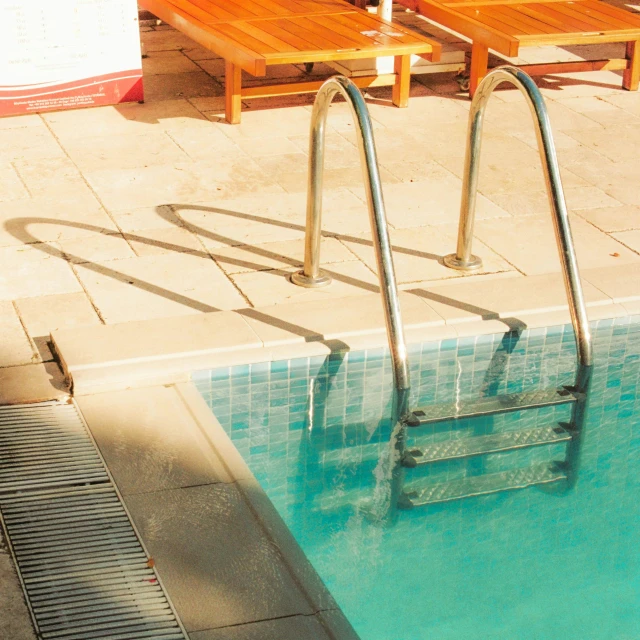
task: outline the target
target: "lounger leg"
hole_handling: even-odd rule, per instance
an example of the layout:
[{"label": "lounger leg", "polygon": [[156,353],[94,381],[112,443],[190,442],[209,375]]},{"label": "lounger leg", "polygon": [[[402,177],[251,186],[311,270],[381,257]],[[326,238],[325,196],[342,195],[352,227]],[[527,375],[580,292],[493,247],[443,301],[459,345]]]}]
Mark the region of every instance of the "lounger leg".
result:
[{"label": "lounger leg", "polygon": [[487,73],[488,67],[488,48],[481,44],[474,42],[472,44],[470,74],[470,83],[469,94],[472,99],[479,84]]},{"label": "lounger leg", "polygon": [[628,61],[628,67],[624,70],[623,79],[623,87],[628,90],[635,91],[638,89],[640,80],[640,40],[627,42],[626,47],[626,57]]},{"label": "lounger leg", "polygon": [[226,61],[225,74],[225,116],[228,123],[232,124],[236,124],[240,123],[241,115],[241,68],[238,66]]},{"label": "lounger leg", "polygon": [[395,84],[393,85],[392,96],[392,101],[395,106],[402,108],[407,107],[409,98],[411,76],[410,72],[411,68],[411,55],[404,55],[394,57],[394,69],[396,76]]}]

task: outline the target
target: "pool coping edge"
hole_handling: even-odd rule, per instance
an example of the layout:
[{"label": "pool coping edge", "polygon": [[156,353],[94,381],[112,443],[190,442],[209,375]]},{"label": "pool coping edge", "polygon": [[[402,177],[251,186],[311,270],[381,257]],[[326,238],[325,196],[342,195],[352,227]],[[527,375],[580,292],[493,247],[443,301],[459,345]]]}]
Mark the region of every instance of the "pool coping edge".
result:
[{"label": "pool coping edge", "polygon": [[[337,352],[384,348],[388,347],[387,336],[383,326],[379,331],[367,333],[327,338],[320,336],[315,340],[293,342],[275,345],[256,345],[251,348],[244,347],[187,352],[178,350],[160,357],[141,357],[132,352],[131,357],[85,365],[66,358],[64,347],[60,348],[59,336],[53,336],[62,369],[74,396],[88,395],[139,387],[184,383],[189,381],[193,372],[221,367],[326,355]],[[522,314],[509,320],[495,319],[426,326],[410,326],[405,328],[406,345],[492,334],[503,334],[516,329],[531,329],[570,324],[570,317],[567,310],[541,313]],[[629,316],[634,314],[624,305],[612,304],[587,308],[590,322]],[[185,332],[190,330],[186,321]]]}]

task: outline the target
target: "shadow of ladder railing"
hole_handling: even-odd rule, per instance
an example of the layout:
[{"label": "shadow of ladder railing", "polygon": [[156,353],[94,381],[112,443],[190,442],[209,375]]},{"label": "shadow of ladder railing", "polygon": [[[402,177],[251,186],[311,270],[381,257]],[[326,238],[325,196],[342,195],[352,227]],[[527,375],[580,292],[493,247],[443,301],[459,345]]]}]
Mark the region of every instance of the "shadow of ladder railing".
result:
[{"label": "shadow of ladder railing", "polygon": [[[475,399],[409,409],[410,381],[408,359],[371,120],[361,93],[353,83],[341,76],[332,77],[320,88],[313,108],[310,139],[307,211],[304,268],[290,279],[299,286],[315,288],[329,285],[332,279],[320,270],[322,191],[326,121],[330,104],[339,92],[347,100],[355,120],[392,366],[394,386],[391,434],[384,469],[384,489],[380,491],[380,476],[376,485],[377,499],[367,509],[370,515],[383,519],[394,518],[399,510],[537,485],[562,483],[565,488],[574,487],[577,477],[592,367],[592,345],[578,268],[548,115],[540,92],[527,74],[514,67],[500,67],[489,73],[478,88],[471,106],[457,252],[445,258],[445,264],[452,268],[468,271],[481,268],[481,260],[471,254],[483,117],[487,102],[496,86],[506,81],[519,88],[527,100],[533,116],[553,219],[577,350],[577,369],[573,384],[555,388],[500,395],[488,395]],[[427,425],[561,405],[573,405],[569,422],[460,438],[408,447],[406,439]],[[558,444],[566,445],[564,459],[440,482],[415,481],[407,485],[407,471],[439,462],[462,460],[504,452]]]}]

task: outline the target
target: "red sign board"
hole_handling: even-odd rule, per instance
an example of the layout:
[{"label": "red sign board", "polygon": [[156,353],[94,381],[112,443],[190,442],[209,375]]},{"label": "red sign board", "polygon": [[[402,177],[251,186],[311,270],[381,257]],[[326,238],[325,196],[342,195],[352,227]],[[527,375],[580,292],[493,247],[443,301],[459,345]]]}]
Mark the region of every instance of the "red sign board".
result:
[{"label": "red sign board", "polygon": [[0,38],[3,54],[0,58],[0,116],[139,101],[143,98],[140,48],[137,5],[134,0],[6,0],[0,0]]}]

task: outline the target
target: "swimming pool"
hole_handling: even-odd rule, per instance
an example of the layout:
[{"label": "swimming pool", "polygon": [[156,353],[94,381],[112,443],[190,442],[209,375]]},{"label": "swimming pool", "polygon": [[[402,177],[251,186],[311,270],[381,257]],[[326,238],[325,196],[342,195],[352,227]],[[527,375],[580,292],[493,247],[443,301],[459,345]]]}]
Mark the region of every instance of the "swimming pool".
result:
[{"label": "swimming pool", "polygon": [[[388,446],[392,393],[391,364],[385,349],[226,368],[195,374],[193,380],[316,569],[363,640],[473,640],[636,639],[640,636],[640,555],[637,550],[640,533],[640,413],[638,389],[640,374],[640,317],[601,321],[594,324],[595,366],[577,484],[568,492],[553,485],[492,494],[398,512],[394,522],[380,522],[370,517],[370,501],[380,487],[380,463]],[[572,383],[575,365],[575,344],[571,326],[423,344],[410,348],[413,406]],[[415,469],[411,479],[427,482],[449,480],[562,459],[565,445],[550,446],[438,463]],[[410,433],[410,441],[440,441],[568,420],[570,407],[561,406],[437,424]]]}]

